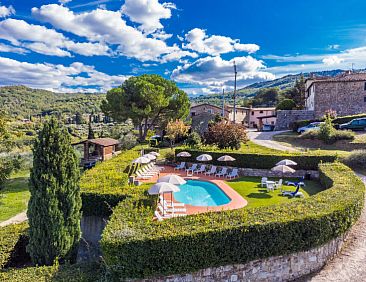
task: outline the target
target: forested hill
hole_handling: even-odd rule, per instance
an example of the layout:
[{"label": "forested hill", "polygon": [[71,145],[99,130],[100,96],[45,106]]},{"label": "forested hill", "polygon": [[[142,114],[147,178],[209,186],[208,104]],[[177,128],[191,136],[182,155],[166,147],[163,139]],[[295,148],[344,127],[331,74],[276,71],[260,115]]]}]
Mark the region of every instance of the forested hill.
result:
[{"label": "forested hill", "polygon": [[[288,75],[271,81],[267,81],[255,83],[248,86],[237,91],[238,95],[237,95],[239,103],[246,98],[255,96],[259,90],[271,88],[276,87],[282,90],[293,87],[295,83],[302,75],[306,78],[310,77],[310,73],[303,73],[305,74]],[[221,93],[217,94],[202,95],[197,97],[191,97],[191,102],[196,103],[210,103],[218,105],[222,104],[222,94]],[[344,70],[337,69],[337,70],[326,71],[314,72],[313,74],[320,77],[325,76],[336,76],[344,72]],[[232,103],[232,92],[226,94],[225,99],[227,103]],[[366,70],[359,70],[360,72],[364,72]]]},{"label": "forested hill", "polygon": [[30,115],[45,114],[53,112],[76,114],[76,112],[85,113],[99,112],[100,110],[101,101],[105,98],[105,94],[86,94],[64,93],[57,93],[45,90],[28,88],[24,86],[7,86],[3,87],[0,87],[0,101],[1,109],[4,110],[14,117],[22,117],[26,118]]}]

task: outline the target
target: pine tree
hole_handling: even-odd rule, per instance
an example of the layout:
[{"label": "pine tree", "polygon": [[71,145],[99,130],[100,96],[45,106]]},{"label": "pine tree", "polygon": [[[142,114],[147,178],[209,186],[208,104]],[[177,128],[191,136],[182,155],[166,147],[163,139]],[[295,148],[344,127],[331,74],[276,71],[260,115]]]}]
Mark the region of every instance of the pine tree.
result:
[{"label": "pine tree", "polygon": [[79,176],[78,159],[71,145],[71,140],[69,135],[65,128],[61,126],[55,118],[52,118],[45,123],[35,142],[33,150],[34,157],[30,180],[30,187],[31,197],[29,203],[27,215],[29,219],[29,231],[30,241],[27,249],[34,263],[40,265],[51,265],[56,259],[72,261],[75,257],[81,233],[80,227],[81,211],[81,200],[79,184]]}]

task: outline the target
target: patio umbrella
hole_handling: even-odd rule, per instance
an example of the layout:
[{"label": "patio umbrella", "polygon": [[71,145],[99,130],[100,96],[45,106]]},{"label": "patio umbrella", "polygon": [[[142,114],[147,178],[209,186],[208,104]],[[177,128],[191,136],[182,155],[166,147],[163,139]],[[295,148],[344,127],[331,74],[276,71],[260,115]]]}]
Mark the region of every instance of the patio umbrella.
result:
[{"label": "patio umbrella", "polygon": [[296,171],[292,168],[288,166],[284,165],[278,165],[274,167],[270,170],[272,171],[275,171],[282,172],[282,174],[288,172],[292,173]]},{"label": "patio umbrella", "polygon": [[155,160],[156,158],[156,156],[151,154],[146,154],[144,155],[143,156],[143,157],[148,158],[150,160]]},{"label": "patio umbrella", "polygon": [[148,158],[144,157],[140,157],[138,158],[134,160],[133,159],[133,163],[144,164],[146,164],[150,162],[151,160]]},{"label": "patio umbrella", "polygon": [[[153,185],[148,191],[149,194],[151,195],[155,195],[167,193],[171,192],[171,199],[173,198],[172,195],[173,192],[177,192],[181,189],[177,186],[173,184],[165,182],[161,182]],[[163,216],[165,214],[164,210],[163,212]],[[163,202],[163,206],[164,208],[164,204]]]},{"label": "patio umbrella", "polygon": [[277,166],[281,165],[290,166],[296,166],[297,164],[297,163],[291,160],[285,159],[283,160],[282,160],[275,165]]},{"label": "patio umbrella", "polygon": [[195,159],[198,161],[204,162],[206,161],[210,161],[212,160],[212,156],[207,154],[203,154],[199,156]]},{"label": "patio umbrella", "polygon": [[190,153],[183,151],[185,152],[181,152],[177,154],[177,157],[191,157],[191,154]]},{"label": "patio umbrella", "polygon": [[160,153],[156,152],[152,151],[154,152],[151,152],[148,154],[153,155],[157,157],[160,156]]},{"label": "patio umbrella", "polygon": [[185,180],[181,177],[175,174],[170,174],[165,176],[164,176],[158,179],[158,183],[162,182],[171,183],[169,184],[179,185],[186,184],[186,180]]},{"label": "patio umbrella", "polygon": [[225,155],[220,157],[216,160],[221,161],[225,161],[223,162],[231,161],[235,161],[236,159],[228,155]]}]

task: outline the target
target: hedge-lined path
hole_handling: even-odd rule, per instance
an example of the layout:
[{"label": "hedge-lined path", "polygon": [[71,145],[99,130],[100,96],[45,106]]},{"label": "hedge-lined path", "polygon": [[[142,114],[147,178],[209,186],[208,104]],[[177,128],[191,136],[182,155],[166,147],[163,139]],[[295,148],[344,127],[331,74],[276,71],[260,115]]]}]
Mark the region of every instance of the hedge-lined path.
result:
[{"label": "hedge-lined path", "polygon": [[288,132],[286,131],[278,131],[264,132],[252,131],[248,131],[248,136],[252,142],[253,142],[258,145],[269,148],[282,151],[297,152],[298,152],[298,150],[294,148],[283,145],[278,142],[273,140],[273,136],[281,133]]},{"label": "hedge-lined path", "polygon": [[[351,230],[347,240],[346,244],[339,255],[329,262],[326,265],[321,271],[311,277],[306,278],[300,281],[323,282],[335,281],[340,282],[352,281],[357,282],[366,281],[366,269],[365,265],[366,261],[366,207],[365,207],[359,220]],[[365,184],[366,186],[366,176],[358,174]]]},{"label": "hedge-lined path", "polygon": [[3,227],[11,224],[15,224],[23,222],[27,220],[27,215],[25,210],[24,212],[20,213],[9,219],[0,223],[0,227]]}]

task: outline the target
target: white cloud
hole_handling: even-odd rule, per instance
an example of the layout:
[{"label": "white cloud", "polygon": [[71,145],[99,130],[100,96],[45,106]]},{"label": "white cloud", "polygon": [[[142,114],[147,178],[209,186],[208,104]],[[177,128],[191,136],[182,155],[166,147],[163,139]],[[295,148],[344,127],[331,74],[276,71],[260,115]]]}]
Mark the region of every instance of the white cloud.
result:
[{"label": "white cloud", "polygon": [[188,43],[183,44],[183,48],[190,49],[198,52],[216,56],[225,53],[237,51],[244,51],[249,53],[253,53],[259,50],[259,46],[255,44],[242,44],[237,40],[233,39],[229,37],[216,35],[208,36],[204,29],[195,28],[185,34],[185,38]]},{"label": "white cloud", "polygon": [[166,55],[164,55],[160,61],[162,63],[164,63],[174,61],[178,61],[183,58],[188,57],[194,58],[198,58],[198,54],[194,52],[187,51],[181,50],[178,47],[177,50],[170,53]]},{"label": "white cloud", "polygon": [[141,24],[140,29],[147,33],[151,33],[158,29],[164,28],[160,21],[162,19],[169,19],[171,16],[171,10],[176,8],[175,4],[171,3],[161,3],[157,0],[126,0],[124,4],[121,9],[123,14],[127,15],[133,22]]},{"label": "white cloud", "polygon": [[233,85],[234,77],[234,70],[233,66],[234,60],[237,66],[238,74],[237,78],[238,86],[241,87],[257,81],[270,80],[275,78],[273,74],[265,71],[265,67],[262,61],[257,60],[250,56],[241,57],[237,57],[230,60],[224,60],[220,57],[216,56],[217,57],[211,57],[201,58],[194,62],[186,64],[183,66],[178,66],[172,73],[171,78],[178,82],[214,87],[226,85],[231,86]]},{"label": "white cloud", "polygon": [[23,54],[29,53],[29,51],[23,48],[16,47],[9,45],[1,43],[0,44],[0,52],[14,53]]},{"label": "white cloud", "polygon": [[0,18],[6,17],[11,15],[14,14],[15,14],[15,9],[11,5],[8,7],[4,6],[0,6]]},{"label": "white cloud", "polygon": [[334,65],[338,65],[344,61],[345,60],[335,55],[333,56],[329,56],[323,59],[322,61],[325,65],[330,66]]},{"label": "white cloud", "polygon": [[36,52],[47,55],[60,56],[71,56],[70,51],[86,56],[99,55],[107,55],[109,48],[103,44],[97,43],[76,43],[66,38],[63,34],[51,29],[49,29],[43,26],[30,24],[23,20],[11,19],[7,19],[0,22],[0,38],[10,41],[14,45],[24,47]]},{"label": "white cloud", "polygon": [[38,19],[50,23],[56,28],[84,37],[93,42],[103,42],[112,45],[117,45],[116,50],[120,55],[135,58],[141,61],[158,61],[162,55],[177,51],[177,47],[170,47],[162,40],[149,37],[133,27],[129,26],[123,19],[120,11],[111,11],[102,9],[98,9],[88,12],[76,13],[63,6],[55,4],[41,6],[40,8],[32,8],[32,14]]},{"label": "white cloud", "polygon": [[43,63],[34,63],[22,62],[12,59],[0,57],[0,85],[14,85],[21,84],[36,88],[49,89],[62,92],[75,91],[75,89],[86,92],[104,92],[123,83],[128,77],[123,75],[109,75],[95,70],[93,66],[88,66],[78,62],[73,63],[68,66]]},{"label": "white cloud", "polygon": [[58,2],[61,4],[66,4],[72,1],[73,0],[59,0]]}]

